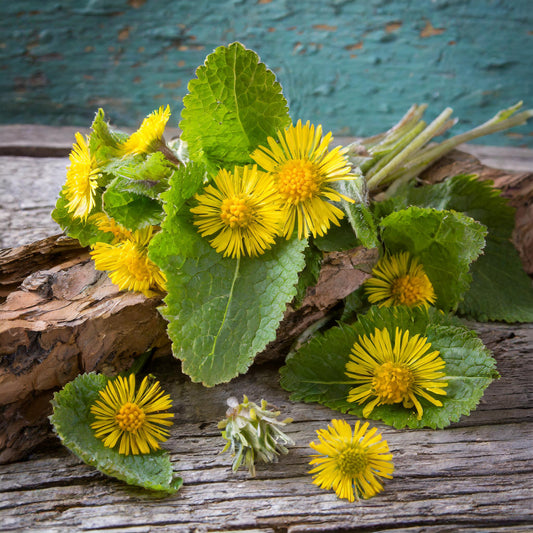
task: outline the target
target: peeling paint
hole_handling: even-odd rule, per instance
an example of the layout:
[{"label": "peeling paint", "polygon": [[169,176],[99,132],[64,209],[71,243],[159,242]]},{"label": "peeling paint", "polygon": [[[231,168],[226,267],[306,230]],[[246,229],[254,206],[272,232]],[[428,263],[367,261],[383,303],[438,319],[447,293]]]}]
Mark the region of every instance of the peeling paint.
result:
[{"label": "peeling paint", "polygon": [[[97,107],[103,104],[112,122],[125,127],[136,127],[145,115],[164,102],[172,107],[171,127],[178,127],[181,101],[197,68],[215,47],[238,40],[256,51],[276,74],[290,103],[292,119],[310,120],[339,135],[371,135],[384,130],[400,118],[411,103],[429,103],[428,121],[449,104],[461,120],[453,129],[458,133],[491,117],[495,112],[520,100],[533,108],[533,63],[530,58],[533,15],[531,0],[394,0],[349,1],[345,0],[228,0],[216,3],[209,0],[157,0],[88,0],[43,2],[38,0],[19,0],[0,3],[0,121],[4,123],[30,123],[88,125]],[[530,125],[513,130],[513,135],[496,134],[483,140],[489,144],[533,145]]]},{"label": "peeling paint", "polygon": [[445,28],[437,28],[433,27],[433,26],[429,20],[426,20],[425,26],[420,32],[420,37],[423,38],[431,37],[437,35],[439,35],[445,32]]},{"label": "peeling paint", "polygon": [[402,21],[392,21],[394,22],[387,23],[385,27],[385,31],[388,33],[392,33],[397,31],[402,27],[403,23]]}]

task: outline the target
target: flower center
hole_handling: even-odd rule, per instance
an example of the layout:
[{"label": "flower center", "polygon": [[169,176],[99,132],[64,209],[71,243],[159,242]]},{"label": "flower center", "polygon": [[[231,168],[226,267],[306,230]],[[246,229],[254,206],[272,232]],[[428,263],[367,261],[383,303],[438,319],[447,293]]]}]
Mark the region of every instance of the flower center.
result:
[{"label": "flower center", "polygon": [[380,399],[382,403],[389,404],[399,403],[408,398],[408,392],[414,381],[413,373],[408,366],[388,361],[380,366],[375,372],[372,383],[373,388],[376,394]]},{"label": "flower center", "polygon": [[119,426],[123,431],[134,432],[138,430],[142,426],[145,419],[145,412],[135,404],[130,402],[128,402],[123,405],[115,416],[115,418]]},{"label": "flower center", "polygon": [[221,212],[220,217],[223,223],[233,229],[237,227],[244,228],[248,226],[252,220],[252,211],[246,203],[246,200],[236,196],[223,200],[221,207]]},{"label": "flower center", "polygon": [[391,288],[391,293],[396,305],[405,305],[412,307],[432,298],[432,286],[428,279],[424,276],[414,276],[406,275],[393,280]]},{"label": "flower center", "polygon": [[311,162],[307,160],[298,159],[286,162],[278,172],[278,190],[283,198],[293,204],[299,203],[309,199],[316,195],[319,190],[318,173],[315,165]]},{"label": "flower center", "polygon": [[338,467],[341,473],[341,474],[354,477],[362,473],[368,464],[368,459],[363,448],[359,444],[355,444],[343,451],[339,456],[337,460]]}]

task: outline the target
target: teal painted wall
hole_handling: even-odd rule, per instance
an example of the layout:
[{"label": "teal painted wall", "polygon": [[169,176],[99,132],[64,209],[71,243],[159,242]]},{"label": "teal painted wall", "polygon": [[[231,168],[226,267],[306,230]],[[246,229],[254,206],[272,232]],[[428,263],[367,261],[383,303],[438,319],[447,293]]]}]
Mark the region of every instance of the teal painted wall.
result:
[{"label": "teal painted wall", "polygon": [[[305,1],[277,0],[76,0],[3,0],[0,5],[0,122],[88,125],[97,107],[102,106],[115,124],[132,127],[156,107],[169,102],[173,111],[172,126],[178,126],[181,100],[196,68],[215,47],[237,40],[258,52],[265,63],[275,71],[290,102],[292,118],[309,119],[341,135],[371,135],[387,129],[413,103],[428,102],[430,119],[450,104],[461,121],[452,131],[460,132],[491,117],[497,111],[520,100],[533,108],[533,0],[309,0]],[[486,143],[533,147],[533,127],[526,126],[484,139]]]}]

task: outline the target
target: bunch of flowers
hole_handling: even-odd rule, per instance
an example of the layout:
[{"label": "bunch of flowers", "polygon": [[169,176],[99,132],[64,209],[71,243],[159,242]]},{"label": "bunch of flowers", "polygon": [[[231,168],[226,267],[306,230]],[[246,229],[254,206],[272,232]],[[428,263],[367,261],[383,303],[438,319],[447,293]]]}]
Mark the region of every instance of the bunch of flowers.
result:
[{"label": "bunch of flowers", "polygon": [[[253,360],[274,338],[288,304],[298,307],[302,294],[319,279],[317,266],[328,253],[362,247],[376,250],[379,258],[361,287],[346,297],[336,325],[295,350],[281,370],[281,383],[295,401],[319,402],[339,411],[384,422],[398,428],[445,427],[474,409],[488,384],[498,376],[491,353],[460,319],[533,321],[533,290],[510,239],[513,227],[513,210],[492,186],[469,175],[457,175],[432,186],[417,179],[423,170],[461,143],[527,122],[533,111],[518,112],[521,103],[502,111],[480,127],[434,144],[430,142],[454,125],[449,107],[428,124],[424,120],[425,105],[414,105],[389,132],[331,149],[332,133],[323,133],[322,126],[291,119],[279,82],[253,51],[235,43],[215,50],[198,69],[183,103],[180,138],[167,142],[163,133],[171,115],[169,106],[153,111],[131,135],[112,130],[99,109],[88,138],[77,133],[65,182],[52,217],[71,235],[90,247],[95,268],[105,271],[119,288],[165,299],[160,311],[167,320],[174,356],[182,361],[182,369],[192,380],[211,387],[246,372]],[[116,449],[120,457],[160,456],[159,443],[168,437],[170,399],[144,380],[136,393],[134,378],[114,380],[94,375],[85,377],[56,400],[55,424],[59,434],[72,434],[60,412],[76,393],[90,403],[78,428],[84,435],[89,427],[102,448]],[[328,430],[320,430],[312,463],[317,486],[334,489],[341,498],[370,497],[382,489],[378,478],[390,478],[393,468],[387,445],[366,422],[351,429],[344,421],[334,420]],[[257,458],[271,463],[290,443],[274,413],[245,399],[243,403],[233,402],[223,428],[228,448],[235,455],[234,470],[243,462],[252,472]],[[120,479],[131,479],[130,466],[143,486],[153,486],[136,464],[132,465],[120,462]],[[94,457],[73,437],[63,441],[89,462]],[[154,484],[172,492],[171,469],[165,462],[165,478]]]}]

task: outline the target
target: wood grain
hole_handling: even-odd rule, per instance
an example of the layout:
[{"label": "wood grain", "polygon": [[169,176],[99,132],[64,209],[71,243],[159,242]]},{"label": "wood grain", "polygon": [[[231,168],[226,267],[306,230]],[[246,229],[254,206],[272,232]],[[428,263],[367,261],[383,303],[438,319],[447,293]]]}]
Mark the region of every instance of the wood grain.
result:
[{"label": "wood grain", "polygon": [[[180,373],[178,363],[170,358],[156,360],[149,370],[156,374],[173,397],[176,420],[172,438],[166,443],[175,469],[183,476],[186,484],[178,494],[161,500],[101,475],[58,447],[51,447],[35,455],[27,461],[0,466],[0,514],[6,529],[51,528],[80,530],[145,531],[241,530],[318,531],[356,528],[361,531],[506,531],[526,531],[533,523],[531,511],[533,482],[531,461],[532,413],[527,408],[532,386],[524,361],[531,360],[533,325],[508,326],[492,325],[480,329],[482,337],[493,349],[502,378],[490,385],[476,411],[445,430],[396,430],[376,422],[394,455],[395,474],[378,497],[356,504],[350,504],[312,485],[308,470],[309,441],[316,439],[315,429],[325,428],[332,418],[344,416],[323,407],[291,402],[278,383],[278,362],[255,366],[251,372],[227,384],[208,389],[193,383]],[[295,420],[287,429],[297,445],[275,465],[259,465],[256,478],[250,479],[245,469],[233,475],[229,455],[219,455],[224,445],[215,424],[224,417],[226,397],[243,395],[256,400],[264,398]],[[350,423],[356,417],[346,416]]]}]

